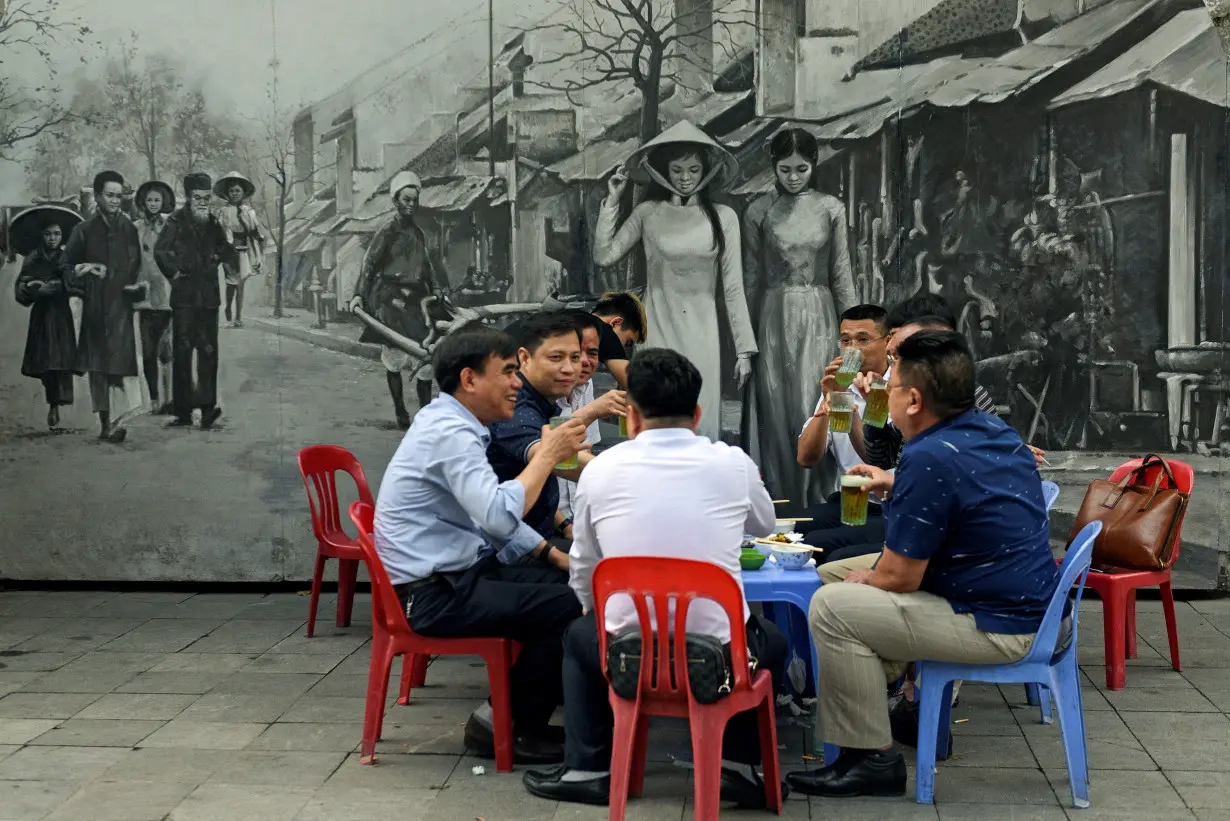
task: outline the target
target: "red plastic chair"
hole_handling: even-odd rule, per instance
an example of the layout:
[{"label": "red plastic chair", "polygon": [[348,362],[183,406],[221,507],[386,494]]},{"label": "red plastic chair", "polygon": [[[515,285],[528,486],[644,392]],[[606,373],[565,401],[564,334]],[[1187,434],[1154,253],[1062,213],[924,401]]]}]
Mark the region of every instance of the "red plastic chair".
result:
[{"label": "red plastic chair", "polygon": [[[669,624],[669,601],[677,602],[673,625],[674,642],[659,641],[656,677],[653,664],[643,662],[638,700],[621,699],[611,690],[610,701],[614,715],[614,740],[611,767],[609,821],[624,821],[628,796],[642,796],[650,715],[689,718],[693,747],[696,821],[715,821],[719,817],[722,737],[730,717],[749,708],[758,711],[767,805],[779,815],[782,811],[781,779],[776,736],[773,684],[769,671],[763,669],[749,677],[743,597],[736,581],[724,570],[710,563],[692,560],[636,556],[606,559],[595,567],[592,584],[597,622],[605,625],[605,609],[610,596],[623,592],[632,597],[639,617],[643,648],[653,648],[652,624]],[[691,696],[686,663],[678,666],[677,682],[672,683],[670,656],[686,659],[685,628],[688,607],[696,599],[709,599],[722,606],[731,622],[731,657],[734,675],[732,693],[712,705],[701,705]],[[599,629],[600,654],[605,668],[608,635]],[[652,598],[655,618],[651,623],[648,598]]]},{"label": "red plastic chair", "polygon": [[[350,505],[350,516],[359,530],[358,544],[367,564],[372,585],[373,635],[360,763],[375,764],[375,746],[381,735],[390,674],[395,656],[404,655],[407,672],[415,657],[425,660],[430,655],[478,655],[484,659],[487,667],[493,715],[496,767],[498,772],[511,772],[513,768],[513,735],[509,683],[510,669],[521,647],[516,642],[501,638],[426,638],[413,632],[372,541],[374,510],[372,504],[359,501]],[[408,693],[408,676],[403,672],[403,693]]]},{"label": "red plastic chair", "polygon": [[[1160,588],[1167,629],[1173,670],[1181,671],[1177,626],[1170,568],[1159,571],[1134,571],[1094,564],[1098,572],[1088,573],[1087,587],[1095,591],[1103,603],[1106,683],[1110,690],[1122,690],[1126,685],[1126,658],[1137,658],[1136,603],[1136,589],[1155,586]],[[1175,460],[1166,460],[1180,491],[1191,494],[1194,483],[1194,472],[1189,464]],[[1142,459],[1135,459],[1121,465],[1109,477],[1109,482],[1117,482],[1142,465]],[[1181,526],[1176,532],[1172,555],[1177,560],[1181,542]],[[1147,471],[1144,481],[1150,484],[1162,468],[1154,467]],[[1162,487],[1170,486],[1164,476]]]},{"label": "red plastic chair", "polygon": [[347,473],[357,486],[360,501],[372,505],[373,499],[362,468],[356,457],[346,449],[335,445],[313,445],[300,450],[298,460],[310,506],[313,531],[319,543],[312,583],[307,630],[307,637],[313,637],[321,587],[327,559],[339,560],[338,576],[337,627],[348,627],[351,622],[358,569],[363,557],[356,540],[346,534],[342,528],[336,478],[338,472]]}]

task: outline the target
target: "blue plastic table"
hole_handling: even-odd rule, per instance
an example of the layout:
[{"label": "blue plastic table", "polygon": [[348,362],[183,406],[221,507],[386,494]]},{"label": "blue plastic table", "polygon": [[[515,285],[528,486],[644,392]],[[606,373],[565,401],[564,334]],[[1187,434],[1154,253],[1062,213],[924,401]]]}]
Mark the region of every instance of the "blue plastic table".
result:
[{"label": "blue plastic table", "polygon": [[[807,659],[809,677],[815,686],[818,682],[818,659],[806,620],[811,598],[822,584],[814,566],[792,571],[780,569],[768,561],[759,571],[743,571],[742,576],[745,595],[748,602],[769,605],[776,603],[791,604],[793,608],[772,608],[768,615],[791,640],[792,646],[800,656]],[[836,760],[838,748],[824,744],[824,758],[827,765]]]}]

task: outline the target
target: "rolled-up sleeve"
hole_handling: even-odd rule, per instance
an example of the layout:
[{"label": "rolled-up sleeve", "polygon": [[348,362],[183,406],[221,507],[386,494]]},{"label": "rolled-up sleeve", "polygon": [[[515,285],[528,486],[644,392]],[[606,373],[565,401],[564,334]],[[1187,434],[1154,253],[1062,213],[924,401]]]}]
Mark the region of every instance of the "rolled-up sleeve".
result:
[{"label": "rolled-up sleeve", "polygon": [[471,433],[461,441],[455,438],[441,441],[441,450],[436,463],[451,493],[478,526],[499,547],[498,556],[506,564],[515,562],[535,548],[543,539],[538,533],[523,523],[521,518],[525,503],[525,488],[519,481],[513,480],[500,483],[486,456],[485,448],[477,435]]}]

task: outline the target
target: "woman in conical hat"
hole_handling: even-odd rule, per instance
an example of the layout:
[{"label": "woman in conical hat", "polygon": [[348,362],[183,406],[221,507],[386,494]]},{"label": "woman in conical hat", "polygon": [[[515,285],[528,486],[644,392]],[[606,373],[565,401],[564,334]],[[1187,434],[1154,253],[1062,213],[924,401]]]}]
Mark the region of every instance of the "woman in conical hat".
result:
[{"label": "woman in conical hat", "polygon": [[[594,255],[596,264],[606,267],[619,263],[640,244],[647,259],[647,273],[644,300],[647,322],[646,344],[680,351],[694,363],[702,375],[701,420],[696,432],[718,442],[721,435],[721,367],[717,302],[719,292],[723,298],[737,357],[734,374],[740,390],[750,375],[757,348],[744,292],[738,217],[731,208],[711,201],[712,187],[735,178],[738,164],[725,149],[693,125],[684,120],[636,150],[608,182],[608,195],[602,204],[596,228]],[[620,206],[630,172],[649,179],[644,199],[620,225]]]},{"label": "woman in conical hat", "polygon": [[73,405],[73,376],[81,374],[76,365],[77,343],[70,301],[70,278],[65,276],[63,244],[73,228],[82,221],[78,214],[62,206],[42,205],[25,210],[14,218],[10,227],[11,243],[15,251],[23,256],[23,263],[15,284],[15,297],[18,303],[31,309],[21,373],[42,382],[48,407],[47,424],[51,429],[59,425],[59,407]]},{"label": "woman in conical hat", "polygon": [[242,314],[244,286],[247,279],[261,275],[265,240],[254,210],[248,202],[255,192],[255,186],[247,177],[237,171],[232,171],[219,179],[214,186],[215,194],[224,200],[225,204],[218,211],[219,218],[239,254],[239,267],[224,266],[226,285],[225,317],[232,327],[242,327]]}]

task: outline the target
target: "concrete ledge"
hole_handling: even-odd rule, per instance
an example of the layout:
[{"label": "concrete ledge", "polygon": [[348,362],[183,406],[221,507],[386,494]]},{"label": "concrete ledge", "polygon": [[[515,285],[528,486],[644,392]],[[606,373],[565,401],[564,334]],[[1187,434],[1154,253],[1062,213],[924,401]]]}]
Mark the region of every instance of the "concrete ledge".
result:
[{"label": "concrete ledge", "polygon": [[245,324],[279,335],[317,346],[336,352],[376,361],[380,359],[381,346],[357,341],[357,330],[353,339],[339,333],[306,326],[303,322],[291,319],[257,318],[245,318]]}]

